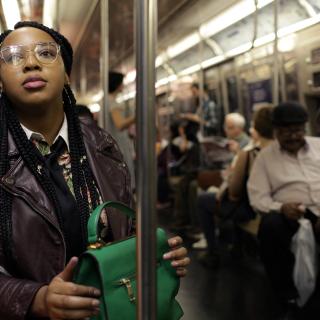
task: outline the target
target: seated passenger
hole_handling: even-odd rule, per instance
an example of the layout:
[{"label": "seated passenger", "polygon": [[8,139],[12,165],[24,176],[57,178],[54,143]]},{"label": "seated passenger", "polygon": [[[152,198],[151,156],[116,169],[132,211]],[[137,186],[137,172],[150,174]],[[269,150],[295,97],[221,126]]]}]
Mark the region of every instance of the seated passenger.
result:
[{"label": "seated passenger", "polygon": [[224,130],[226,134],[226,136],[229,140],[228,142],[228,146],[229,150],[235,154],[242,149],[249,143],[250,139],[250,138],[245,131],[245,126],[246,124],[245,119],[241,114],[237,113],[229,113],[225,118],[224,126]]},{"label": "seated passenger", "polygon": [[174,204],[175,220],[172,226],[173,229],[184,229],[190,226],[194,227],[198,224],[195,220],[197,188],[196,177],[200,161],[200,152],[199,145],[194,128],[193,123],[182,121],[179,125],[178,129],[179,135],[172,140],[172,145],[179,149],[180,157],[174,166],[171,166],[172,174],[170,181],[170,185],[174,193]]},{"label": "seated passenger", "polygon": [[313,137],[305,137],[305,125],[308,117],[304,108],[298,104],[289,102],[281,104],[275,108],[272,117],[275,128],[276,141],[263,150],[258,156],[253,166],[248,183],[248,192],[251,205],[263,215],[259,230],[258,237],[260,241],[261,257],[275,290],[283,302],[289,306],[293,305],[298,295],[293,279],[294,256],[290,249],[291,240],[299,227],[298,218],[304,217],[310,220],[317,233],[319,229],[320,203],[320,139]]},{"label": "seated passenger", "polygon": [[[249,175],[255,159],[261,149],[263,149],[269,145],[273,140],[273,127],[271,118],[272,114],[272,106],[259,108],[254,114],[253,119],[253,134],[255,137],[255,145],[250,146],[250,148],[245,148],[238,153],[237,158],[233,167],[232,173],[229,178],[228,185],[228,196],[230,201],[234,202],[232,217],[236,222],[244,222],[253,218],[252,214],[253,214],[252,210],[249,205],[247,195],[247,190],[246,186]],[[239,205],[241,203],[244,205]]]},{"label": "seated passenger", "polygon": [[[198,195],[197,205],[200,224],[205,236],[194,244],[192,248],[199,249],[203,249],[207,248],[207,253],[200,258],[200,262],[209,267],[217,267],[218,259],[216,247],[215,225],[214,218],[214,214],[217,204],[217,199],[222,192],[227,188],[229,174],[230,174],[232,170],[231,166],[224,171],[224,181],[220,187],[218,194],[210,192],[205,192]],[[231,152],[233,152],[235,156],[238,151],[246,146],[250,140],[248,135],[244,132],[245,124],[245,120],[243,116],[237,113],[231,113],[226,116],[224,126],[227,138],[229,139],[228,146]]]}]

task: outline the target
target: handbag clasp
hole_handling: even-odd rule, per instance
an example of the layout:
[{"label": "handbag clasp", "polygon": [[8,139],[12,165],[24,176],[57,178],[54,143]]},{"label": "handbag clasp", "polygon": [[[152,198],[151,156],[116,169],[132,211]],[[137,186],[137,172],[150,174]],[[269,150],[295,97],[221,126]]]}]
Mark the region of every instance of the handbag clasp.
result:
[{"label": "handbag clasp", "polygon": [[126,278],[124,278],[120,280],[120,284],[123,285],[125,285],[127,290],[127,293],[129,297],[130,302],[134,302],[136,299],[134,295],[133,289],[132,286],[130,279]]},{"label": "handbag clasp", "polygon": [[106,244],[100,237],[97,242],[89,244],[87,247],[87,249],[99,249],[105,246]]}]

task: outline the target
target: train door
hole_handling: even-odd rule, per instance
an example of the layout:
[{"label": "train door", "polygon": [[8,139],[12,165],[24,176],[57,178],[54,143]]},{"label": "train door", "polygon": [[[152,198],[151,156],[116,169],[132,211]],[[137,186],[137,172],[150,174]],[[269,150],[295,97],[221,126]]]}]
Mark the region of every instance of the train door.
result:
[{"label": "train door", "polygon": [[262,103],[272,103],[272,71],[273,65],[271,59],[265,58],[260,60],[256,60],[252,57],[250,57],[250,63],[239,66],[238,76],[239,76],[240,93],[242,110],[243,114],[247,120],[251,119],[252,113],[257,106]]},{"label": "train door", "polygon": [[318,26],[305,31],[301,34],[297,34],[296,42],[300,44],[296,50],[297,62],[295,67],[298,71],[297,77],[297,82],[299,86],[300,100],[306,107],[309,113],[309,133],[316,136],[320,136],[320,59],[320,48],[318,44],[318,36],[320,27]]}]

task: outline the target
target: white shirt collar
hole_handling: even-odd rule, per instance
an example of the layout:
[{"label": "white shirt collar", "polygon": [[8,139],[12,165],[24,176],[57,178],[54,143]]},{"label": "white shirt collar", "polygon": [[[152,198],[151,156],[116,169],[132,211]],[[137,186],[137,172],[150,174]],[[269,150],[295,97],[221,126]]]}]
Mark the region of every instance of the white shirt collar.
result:
[{"label": "white shirt collar", "polygon": [[[64,120],[59,132],[53,142],[53,143],[61,136],[65,142],[69,151],[69,144],[68,129],[68,125],[65,113],[64,116]],[[38,139],[45,140],[44,136],[40,133],[31,131],[22,124],[20,123],[22,128],[26,134],[28,139],[31,139],[31,137],[35,137]]]}]

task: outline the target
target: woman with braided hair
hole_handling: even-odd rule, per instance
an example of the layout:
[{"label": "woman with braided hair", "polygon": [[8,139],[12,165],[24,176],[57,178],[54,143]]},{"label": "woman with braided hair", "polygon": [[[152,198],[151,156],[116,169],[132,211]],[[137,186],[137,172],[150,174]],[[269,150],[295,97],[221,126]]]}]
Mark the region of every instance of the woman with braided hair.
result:
[{"label": "woman with braided hair", "polygon": [[[77,258],[86,248],[86,226],[90,212],[102,201],[111,200],[121,201],[129,205],[131,201],[130,180],[127,167],[116,143],[110,135],[95,125],[94,121],[87,120],[79,120],[75,106],[75,99],[69,85],[73,52],[70,44],[61,34],[38,23],[29,21],[16,23],[14,31],[7,31],[0,35],[0,183],[0,319],[12,320],[33,319],[83,319],[98,314],[100,292],[96,289],[78,285],[71,282],[73,269],[77,263]],[[131,221],[114,211],[108,211],[103,218],[103,235],[106,241],[115,241],[131,233]],[[168,240],[172,250],[163,258],[172,260],[172,265],[176,267],[178,275],[184,276],[189,262],[185,248],[181,247],[182,238],[176,237]]]}]

